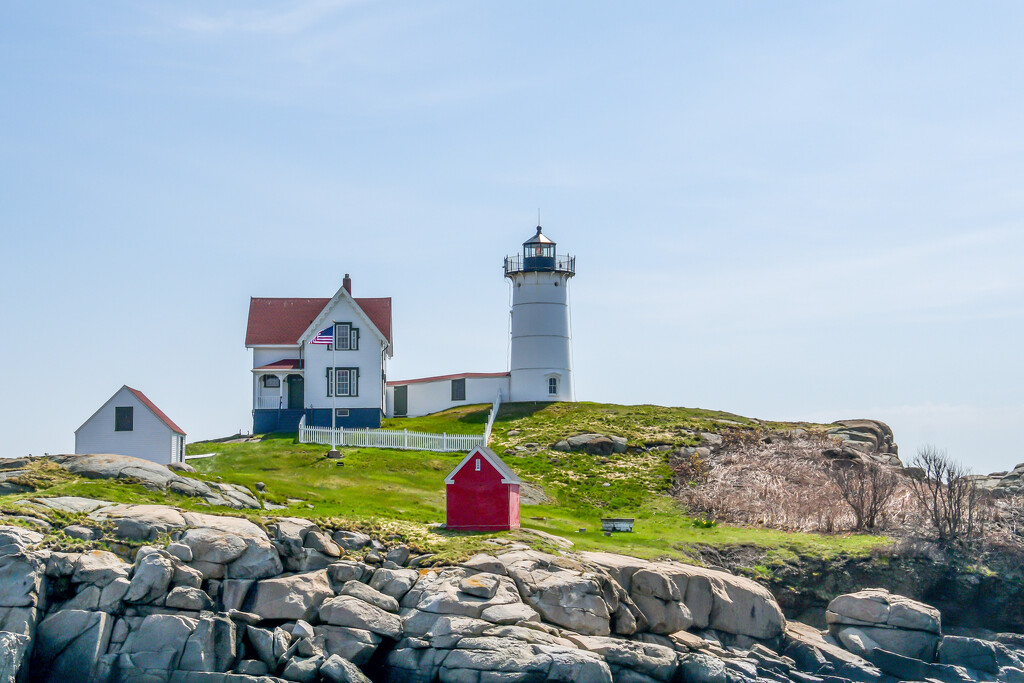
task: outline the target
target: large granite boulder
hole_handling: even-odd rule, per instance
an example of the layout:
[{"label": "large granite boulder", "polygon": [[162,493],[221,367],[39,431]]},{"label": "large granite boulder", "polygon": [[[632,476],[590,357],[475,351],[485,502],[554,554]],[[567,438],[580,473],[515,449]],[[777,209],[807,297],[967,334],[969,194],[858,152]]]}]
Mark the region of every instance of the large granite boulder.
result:
[{"label": "large granite boulder", "polygon": [[780,607],[768,590],[754,581],[723,572],[675,562],[650,562],[630,557],[605,553],[586,552],[581,554],[584,559],[607,572],[628,592],[629,596],[646,619],[650,632],[668,634],[681,630],[710,628],[725,633],[757,639],[772,639],[782,634],[786,623]]},{"label": "large granite boulder", "polygon": [[93,612],[73,610],[57,611],[41,621],[37,628],[34,646],[32,673],[35,680],[62,683],[66,681],[89,681],[101,658],[108,650],[114,618],[103,612]]},{"label": "large granite boulder", "polygon": [[940,638],[941,620],[939,611],[927,605],[899,595],[891,594],[883,589],[867,589],[855,593],[838,596],[830,602],[826,612],[826,621],[829,626],[829,632],[846,647],[857,654],[870,658],[875,649],[881,649],[907,657],[928,662],[933,661]]},{"label": "large granite boulder", "polygon": [[325,570],[258,581],[252,590],[245,611],[257,614],[261,619],[274,620],[310,620],[318,613],[323,603],[334,596]]},{"label": "large granite boulder", "polygon": [[485,609],[495,606],[522,603],[516,583],[506,576],[494,576],[495,590],[491,597],[484,597],[464,592],[460,589],[461,582],[473,573],[463,568],[447,568],[439,571],[429,571],[420,576],[415,585],[406,593],[401,602],[403,608],[444,615],[458,615],[479,618]]},{"label": "large granite boulder", "polygon": [[24,665],[31,641],[28,635],[18,634],[6,631],[0,631],[0,683],[16,683]]},{"label": "large granite boulder", "polygon": [[251,496],[247,499],[240,495],[227,496],[221,491],[215,490],[202,481],[181,476],[164,465],[135,457],[111,454],[92,454],[88,455],[58,455],[48,456],[50,460],[72,473],[91,479],[125,479],[141,482],[143,486],[152,490],[168,491],[187,496],[201,498],[210,504],[236,508],[259,508],[258,502]]}]

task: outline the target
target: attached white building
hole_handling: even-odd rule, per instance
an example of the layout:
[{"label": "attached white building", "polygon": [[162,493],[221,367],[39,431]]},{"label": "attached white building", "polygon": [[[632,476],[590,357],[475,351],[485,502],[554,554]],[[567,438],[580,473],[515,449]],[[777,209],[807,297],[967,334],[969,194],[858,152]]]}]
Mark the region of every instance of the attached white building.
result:
[{"label": "attached white building", "polygon": [[179,427],[142,392],[125,385],[120,389],[75,431],[75,454],[113,454],[131,456],[162,464],[184,461],[186,433]]},{"label": "attached white building", "polygon": [[340,427],[379,427],[385,411],[386,361],[392,355],[390,298],[353,298],[351,278],[346,273],[342,286],[332,298],[251,298],[245,346],[253,350],[253,433],[295,432],[303,415],[308,426],[329,426]]},{"label": "attached white building", "polygon": [[504,258],[504,273],[511,283],[512,292],[510,370],[503,373],[466,373],[387,382],[387,416],[419,416],[467,404],[491,403],[499,393],[503,401],[514,402],[575,401],[572,373],[571,330],[568,292],[570,280],[575,274],[575,257],[556,254],[556,244],[542,233],[540,225],[534,235],[524,243],[522,253]]}]

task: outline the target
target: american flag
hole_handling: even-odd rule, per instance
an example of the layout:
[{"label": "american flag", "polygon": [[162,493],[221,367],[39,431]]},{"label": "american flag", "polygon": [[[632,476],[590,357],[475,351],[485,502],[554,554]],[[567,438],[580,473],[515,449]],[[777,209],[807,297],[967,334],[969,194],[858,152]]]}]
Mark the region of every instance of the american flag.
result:
[{"label": "american flag", "polygon": [[333,324],[320,332],[308,343],[312,344],[329,345],[333,343]]}]

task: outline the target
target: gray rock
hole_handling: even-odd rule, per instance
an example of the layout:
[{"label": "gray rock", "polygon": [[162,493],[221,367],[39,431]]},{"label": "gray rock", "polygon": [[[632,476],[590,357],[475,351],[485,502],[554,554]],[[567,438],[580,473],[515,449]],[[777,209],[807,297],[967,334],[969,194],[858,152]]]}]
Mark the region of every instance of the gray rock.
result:
[{"label": "gray rock", "polygon": [[481,553],[474,556],[459,566],[476,571],[500,575],[507,575],[505,566],[500,560],[493,556]]},{"label": "gray rock", "polygon": [[486,599],[493,598],[499,586],[499,580],[497,575],[481,573],[468,576],[462,579],[459,583],[459,590],[464,593]]},{"label": "gray rock", "polygon": [[130,586],[129,580],[125,578],[118,578],[113,581],[102,588],[96,607],[96,610],[111,613],[120,611],[123,606],[123,600]]},{"label": "gray rock", "polygon": [[259,628],[253,625],[246,626],[246,634],[249,642],[252,646],[258,659],[265,664],[272,670],[276,669],[278,657],[274,653],[274,635],[272,631],[265,629]]},{"label": "gray rock", "polygon": [[238,610],[242,608],[250,589],[254,582],[253,580],[243,580],[227,579],[222,582],[221,587],[221,603],[225,611]]},{"label": "gray rock", "polygon": [[532,608],[528,605],[523,603],[512,603],[514,604],[494,605],[484,609],[481,613],[480,618],[493,624],[504,625],[516,624],[522,622],[541,622],[540,615]]},{"label": "gray rock", "polygon": [[372,588],[401,601],[419,579],[419,574],[416,570],[406,569],[394,569],[380,568],[375,570],[369,584]]},{"label": "gray rock", "polygon": [[26,661],[31,640],[29,636],[0,630],[0,683],[16,683]]},{"label": "gray rock", "polygon": [[170,555],[185,563],[191,562],[194,557],[191,547],[183,543],[177,542],[173,542],[168,545],[166,549]]},{"label": "gray rock", "polygon": [[340,596],[323,602],[319,612],[320,620],[327,624],[362,629],[397,640],[403,632],[402,622],[397,616],[356,598],[348,596]]},{"label": "gray rock", "polygon": [[284,679],[298,683],[314,683],[318,680],[320,667],[325,663],[325,659],[322,655],[319,655],[307,658],[302,658],[296,657],[289,660],[285,666],[281,675]]},{"label": "gray rock", "polygon": [[469,574],[468,570],[460,568],[448,568],[437,572],[431,571],[419,577],[413,589],[408,592],[401,602],[401,606],[425,612],[465,616],[479,618],[483,610],[494,605],[520,603],[521,599],[515,583],[507,577],[498,577],[500,581],[498,589],[492,598],[487,599],[465,594],[459,591],[459,583]]},{"label": "gray rock", "polygon": [[41,533],[24,527],[16,526],[0,525],[0,545],[12,544],[17,546],[23,550],[42,541],[45,536]]},{"label": "gray rock", "polygon": [[409,548],[405,546],[398,546],[388,551],[385,556],[385,560],[388,561],[393,562],[398,565],[405,565],[408,560],[410,553]]},{"label": "gray rock", "polygon": [[31,636],[34,634],[39,615],[39,610],[34,607],[0,607],[0,631],[14,633],[20,635]]},{"label": "gray rock", "polygon": [[343,530],[334,531],[333,539],[340,547],[346,550],[358,550],[370,545],[371,541],[371,537],[363,533]]},{"label": "gray rock", "polygon": [[80,540],[87,541],[95,540],[101,537],[101,533],[96,529],[81,525],[68,525],[62,529],[63,533],[68,537]]},{"label": "gray rock", "polygon": [[366,666],[382,641],[382,636],[363,629],[326,625],[320,625],[313,628],[317,638],[323,638],[324,643],[323,647],[325,654],[330,655],[336,654],[352,662],[358,666]]},{"label": "gray rock", "polygon": [[374,569],[361,562],[347,561],[341,561],[333,563],[327,567],[328,574],[332,582],[339,586],[343,585],[346,581],[355,581],[366,582],[370,580],[374,573]]},{"label": "gray rock", "polygon": [[941,640],[938,647],[937,658],[940,663],[962,666],[989,673],[998,674],[1000,669],[998,644],[974,638],[953,636],[944,636]]},{"label": "gray rock", "polygon": [[291,634],[293,638],[301,638],[312,639],[315,634],[312,626],[308,622],[299,619],[291,629]]},{"label": "gray rock", "polygon": [[706,654],[695,653],[679,657],[679,669],[682,674],[682,679],[688,683],[726,683],[729,679],[724,662],[720,659]]},{"label": "gray rock", "polygon": [[355,581],[349,581],[342,588],[339,594],[355,597],[388,612],[394,613],[398,613],[399,609],[399,602],[393,597],[382,593],[365,584]]},{"label": "gray rock", "polygon": [[264,619],[310,620],[315,615],[323,603],[334,596],[325,570],[315,572],[264,580],[256,582],[250,599],[252,604],[246,608]]},{"label": "gray rock", "polygon": [[609,665],[613,674],[623,671],[631,671],[645,675],[655,680],[666,683],[672,679],[675,674],[677,666],[677,655],[673,648],[660,645],[603,637],[568,635],[568,639],[584,650],[601,655]]},{"label": "gray rock", "polygon": [[239,558],[245,551],[247,547],[244,539],[231,533],[209,528],[200,528],[198,529],[189,529],[181,539],[180,543],[190,550],[192,557],[191,561],[218,564],[227,564]]},{"label": "gray rock", "polygon": [[36,606],[39,602],[40,591],[45,579],[45,565],[38,559],[31,555],[19,553],[0,557],[0,608],[7,607],[29,607]]},{"label": "gray rock", "polygon": [[75,560],[72,575],[72,581],[76,583],[87,583],[103,587],[119,579],[127,579],[132,567],[111,552],[94,550],[82,554]]},{"label": "gray rock", "polygon": [[176,666],[185,647],[186,642],[198,625],[198,620],[174,615],[160,614],[146,616],[139,625],[131,631],[120,650],[121,655],[137,655],[130,658],[136,667],[145,662],[145,668],[156,669],[171,669]]},{"label": "gray rock", "polygon": [[145,556],[136,563],[130,585],[127,592],[123,598],[125,602],[145,604],[151,603],[165,596],[174,573],[174,568],[169,558],[153,553]]},{"label": "gray rock", "polygon": [[214,603],[207,593],[198,588],[192,587],[176,587],[167,594],[165,603],[168,608],[196,611],[213,609]]},{"label": "gray rock", "polygon": [[168,469],[177,472],[196,473],[196,468],[186,462],[172,462],[167,465]]},{"label": "gray rock", "polygon": [[307,549],[311,549],[331,558],[337,558],[341,556],[343,552],[339,545],[332,540],[330,536],[317,529],[307,533],[303,541],[303,547]]},{"label": "gray rock", "polygon": [[101,656],[105,654],[110,641],[113,619],[107,613],[69,610],[57,612],[43,620],[38,626],[34,643],[34,675],[41,680],[59,682],[89,679]]},{"label": "gray rock", "polygon": [[[99,454],[97,455],[63,455],[49,456],[51,460],[70,472],[89,478],[98,479],[131,479],[141,481],[144,486],[152,490],[171,491],[184,495],[203,498],[212,504],[244,507],[236,501],[228,499],[212,490],[208,485],[198,480],[182,477],[163,465],[143,459],[120,455]],[[258,508],[258,504],[251,507]]]},{"label": "gray rock", "polygon": [[319,672],[322,678],[331,683],[371,683],[370,679],[353,663],[336,654],[327,658],[321,667]]},{"label": "gray rock", "polygon": [[270,667],[264,661],[251,659],[239,661],[234,670],[237,673],[249,676],[260,677],[265,676],[270,673]]},{"label": "gray rock", "polygon": [[552,567],[553,557],[531,551],[522,551],[501,556],[509,576],[513,578],[517,587],[525,602],[538,612],[544,620],[575,632],[587,635],[609,635],[611,631],[611,612],[605,600],[601,584],[595,576],[581,572]]}]

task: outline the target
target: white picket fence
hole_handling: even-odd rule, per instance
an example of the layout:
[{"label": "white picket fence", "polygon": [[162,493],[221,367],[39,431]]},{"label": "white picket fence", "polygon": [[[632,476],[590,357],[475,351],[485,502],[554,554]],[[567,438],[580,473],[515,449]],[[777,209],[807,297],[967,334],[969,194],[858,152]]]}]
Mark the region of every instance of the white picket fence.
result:
[{"label": "white picket fence", "polygon": [[500,407],[501,397],[499,393],[492,405],[483,435],[443,434],[418,432],[406,430],[395,430],[360,428],[336,428],[332,440],[332,427],[306,426],[304,415],[300,419],[298,431],[299,443],[313,443],[327,445],[447,452],[470,451],[479,446],[486,446],[489,441],[494,420]]}]

